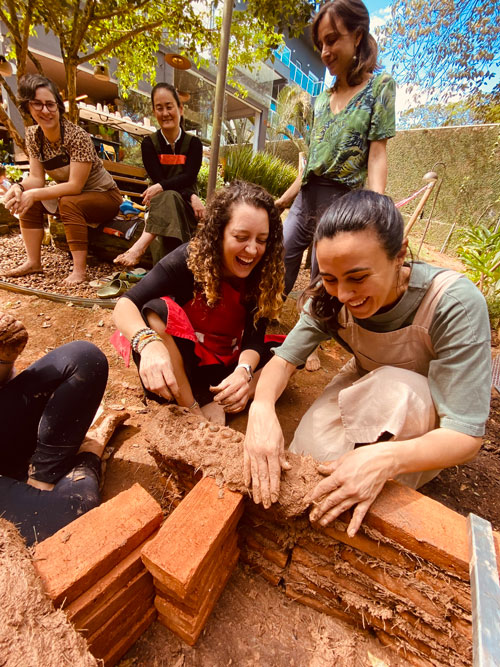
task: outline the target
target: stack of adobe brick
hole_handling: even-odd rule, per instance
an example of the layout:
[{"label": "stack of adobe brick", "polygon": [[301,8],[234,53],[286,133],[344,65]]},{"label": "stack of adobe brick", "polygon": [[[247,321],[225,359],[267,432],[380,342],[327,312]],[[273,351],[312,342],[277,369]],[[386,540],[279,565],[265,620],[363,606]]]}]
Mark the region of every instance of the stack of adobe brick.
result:
[{"label": "stack of adobe brick", "polygon": [[[311,461],[289,453],[292,470],[283,474],[279,502],[267,511],[247,500],[239,531],[240,535],[241,559],[272,583],[283,586],[288,596],[348,622],[372,629],[383,643],[389,645],[403,655],[409,664],[463,667],[471,663],[472,640],[470,588],[468,567],[469,561],[466,519],[437,502],[395,482],[388,483],[369,511],[361,529],[353,539],[345,532],[348,516],[343,516],[330,527],[322,529],[309,523],[305,506],[293,502],[291,487],[298,487],[302,498],[322,477],[310,474]],[[231,437],[231,429],[210,432],[207,423],[195,424],[192,419],[171,408],[157,414],[147,433],[152,453],[161,469],[170,479],[178,499],[192,486],[195,472],[215,475],[233,489],[243,491],[241,438]],[[497,553],[500,553],[500,536],[495,532]],[[216,450],[220,452],[217,465],[213,455]]]},{"label": "stack of adobe brick", "polygon": [[242,494],[220,489],[213,478],[205,478],[197,484],[167,519],[155,538],[144,547],[142,554],[143,561],[153,576],[156,591],[155,604],[161,622],[191,645],[195,643],[238,560],[237,536],[236,527],[243,510]]},{"label": "stack of adobe brick", "polygon": [[137,483],[131,488],[98,507],[83,515],[36,547],[34,563],[46,592],[57,607],[62,607],[75,627],[87,640],[90,650],[95,657],[102,659],[105,667],[114,665],[157,616],[153,601],[153,579],[142,563],[141,552],[145,544],[157,531],[163,519],[160,505]]}]

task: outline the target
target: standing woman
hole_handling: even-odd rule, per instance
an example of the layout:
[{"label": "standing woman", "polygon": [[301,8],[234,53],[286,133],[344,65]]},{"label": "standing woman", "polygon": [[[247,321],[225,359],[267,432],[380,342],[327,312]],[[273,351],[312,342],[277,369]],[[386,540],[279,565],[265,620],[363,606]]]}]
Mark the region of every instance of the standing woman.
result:
[{"label": "standing woman", "polygon": [[[361,0],[333,0],[321,7],[313,22],[312,31],[314,44],[321,53],[321,59],[335,79],[333,86],[319,95],[316,101],[307,162],[303,173],[275,203],[281,210],[293,204],[284,225],[285,265],[285,290],[287,294],[292,290],[299,270],[303,252],[311,244],[316,226],[322,212],[336,199],[351,190],[365,187],[383,195],[386,186],[387,170],[386,142],[395,134],[395,81],[384,72],[375,75],[377,60],[377,44],[369,31],[370,23],[367,9]],[[317,273],[317,263],[314,255],[311,272],[313,278]]]},{"label": "standing woman", "polygon": [[[90,135],[81,128],[64,118],[65,109],[63,101],[54,83],[46,77],[37,74],[24,76],[20,81],[19,94],[22,108],[32,116],[36,124],[26,129],[26,146],[30,165],[29,174],[22,182],[13,184],[5,196],[4,206],[19,216],[21,231],[27,254],[27,260],[19,266],[2,274],[7,277],[15,277],[42,272],[41,249],[44,213],[58,211],[65,228],[66,235],[73,261],[73,270],[64,282],[68,284],[77,284],[85,281],[88,239],[87,225],[96,226],[111,219],[118,213],[122,199],[117,186],[110,174],[105,170],[97,154]],[[44,187],[46,173],[58,184],[48,188]]]},{"label": "standing woman", "polygon": [[115,258],[114,262],[126,266],[133,266],[137,264],[144,253],[150,245],[154,264],[178,246],[190,240],[199,219],[203,216],[204,207],[197,195],[196,181],[202,162],[202,144],[199,138],[183,131],[183,106],[180,101],[176,89],[169,83],[158,83],[153,88],[151,98],[154,114],[161,129],[143,140],[141,147],[143,164],[153,185],[149,186],[143,194],[143,203],[150,208],[144,231],[141,236],[129,250]]},{"label": "standing woman", "polygon": [[251,406],[245,442],[245,463],[248,483],[252,482],[254,500],[268,506],[278,498],[281,465],[285,467],[283,436],[274,405],[294,371],[320,342],[332,337],[354,355],[304,415],[296,431],[290,450],[325,462],[318,469],[326,476],[307,499],[315,504],[310,519],[326,526],[348,508],[355,508],[348,532],[352,536],[386,481],[392,477],[416,489],[431,479],[443,468],[467,462],[478,453],[489,412],[491,378],[490,325],[485,300],[479,290],[464,275],[420,262],[405,262],[407,248],[402,217],[390,198],[367,190],[348,193],[324,213],[316,231],[315,242],[321,280],[311,284],[298,323],[263,370]]}]

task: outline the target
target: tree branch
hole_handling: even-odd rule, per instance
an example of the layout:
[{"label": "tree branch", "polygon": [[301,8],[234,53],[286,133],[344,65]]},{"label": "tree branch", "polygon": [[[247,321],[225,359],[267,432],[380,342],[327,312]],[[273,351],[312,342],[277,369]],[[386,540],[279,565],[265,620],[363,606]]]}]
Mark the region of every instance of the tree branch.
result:
[{"label": "tree branch", "polygon": [[133,37],[139,34],[158,27],[162,25],[164,19],[162,19],[140,26],[126,33],[116,40],[109,44],[91,53],[86,54],[78,58],[78,65],[92,60],[97,59],[111,51],[121,44],[129,40]]}]

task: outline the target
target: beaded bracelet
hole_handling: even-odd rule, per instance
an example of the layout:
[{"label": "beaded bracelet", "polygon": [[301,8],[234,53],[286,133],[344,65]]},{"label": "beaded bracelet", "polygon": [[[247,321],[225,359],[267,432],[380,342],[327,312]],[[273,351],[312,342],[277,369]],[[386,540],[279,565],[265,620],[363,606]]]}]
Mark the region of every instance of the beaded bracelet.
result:
[{"label": "beaded bracelet", "polygon": [[146,327],[137,331],[134,335],[131,340],[131,346],[134,352],[137,352],[137,346],[140,340],[144,336],[157,334],[154,330],[148,327]]},{"label": "beaded bracelet", "polygon": [[146,336],[140,339],[137,345],[137,350],[138,354],[141,354],[145,346],[151,342],[160,341],[162,341],[162,339],[158,334],[154,333],[154,334]]}]

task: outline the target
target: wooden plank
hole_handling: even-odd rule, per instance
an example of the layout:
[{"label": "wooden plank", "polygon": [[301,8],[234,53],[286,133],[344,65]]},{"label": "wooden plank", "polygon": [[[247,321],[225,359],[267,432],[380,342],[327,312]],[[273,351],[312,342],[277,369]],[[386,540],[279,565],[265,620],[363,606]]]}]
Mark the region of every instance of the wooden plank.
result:
[{"label": "wooden plank", "polygon": [[146,178],[147,174],[146,170],[142,167],[116,162],[106,160],[102,160],[103,164],[107,171],[113,174],[121,174],[131,176],[141,177]]}]

